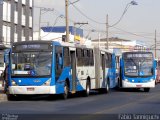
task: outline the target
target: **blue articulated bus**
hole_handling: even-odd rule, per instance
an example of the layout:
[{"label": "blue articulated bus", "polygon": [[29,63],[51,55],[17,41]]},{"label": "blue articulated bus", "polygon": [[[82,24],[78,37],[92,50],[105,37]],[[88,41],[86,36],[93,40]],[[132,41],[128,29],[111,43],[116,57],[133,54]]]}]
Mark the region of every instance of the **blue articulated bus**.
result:
[{"label": "blue articulated bus", "polygon": [[25,41],[21,42],[13,43],[10,53],[9,76],[9,84],[8,93],[9,99],[15,98],[20,95],[25,95],[56,94],[62,94],[64,99],[68,98],[68,94],[76,93],[78,91],[83,91],[84,95],[88,96],[91,90],[100,90],[107,93],[109,89],[115,87],[117,82],[116,71],[116,62],[115,58],[116,58],[114,54],[106,50],[104,50],[91,46],[80,45],[72,43],[68,43],[55,41]]},{"label": "blue articulated bus", "polygon": [[149,92],[150,90],[150,88],[154,88],[155,86],[155,73],[156,65],[154,60],[153,53],[151,52],[125,52],[121,54],[123,55],[122,56],[120,62],[120,78],[118,83],[119,87],[126,88],[143,88],[145,92]]}]

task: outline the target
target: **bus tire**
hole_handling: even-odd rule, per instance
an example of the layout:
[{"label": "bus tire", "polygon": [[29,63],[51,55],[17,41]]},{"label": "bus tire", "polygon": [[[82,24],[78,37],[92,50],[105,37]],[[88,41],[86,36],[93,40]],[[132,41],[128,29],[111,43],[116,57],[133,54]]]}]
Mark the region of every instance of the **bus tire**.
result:
[{"label": "bus tire", "polygon": [[68,98],[69,92],[69,84],[68,86],[67,82],[65,82],[64,87],[63,99],[66,100]]},{"label": "bus tire", "polygon": [[109,88],[110,84],[108,79],[106,86],[105,90],[106,88],[105,92],[108,93],[109,93]]},{"label": "bus tire", "polygon": [[11,94],[7,94],[7,97],[8,101],[16,101],[17,99],[17,97],[16,96]]},{"label": "bus tire", "polygon": [[150,90],[150,88],[144,88],[144,92],[149,92]]},{"label": "bus tire", "polygon": [[99,92],[103,94],[105,94],[109,93],[109,80],[107,80],[105,87],[99,89]]},{"label": "bus tire", "polygon": [[90,93],[90,84],[89,80],[87,80],[86,87],[86,88],[83,94],[84,94],[84,97],[88,97]]}]

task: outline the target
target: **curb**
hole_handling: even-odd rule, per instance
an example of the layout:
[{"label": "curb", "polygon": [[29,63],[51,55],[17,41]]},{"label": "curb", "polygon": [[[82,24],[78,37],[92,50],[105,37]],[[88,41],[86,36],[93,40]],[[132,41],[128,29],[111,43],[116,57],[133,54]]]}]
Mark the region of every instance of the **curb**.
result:
[{"label": "curb", "polygon": [[0,87],[0,102],[8,101],[7,96],[3,91],[3,87]]}]

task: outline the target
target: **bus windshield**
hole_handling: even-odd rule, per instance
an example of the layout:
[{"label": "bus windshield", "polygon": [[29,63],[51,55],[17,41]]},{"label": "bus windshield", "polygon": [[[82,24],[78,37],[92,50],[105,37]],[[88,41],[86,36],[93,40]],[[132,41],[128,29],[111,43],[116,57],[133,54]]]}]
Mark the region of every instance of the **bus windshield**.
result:
[{"label": "bus windshield", "polygon": [[22,52],[12,53],[12,76],[24,76],[22,77],[27,76],[25,77],[32,76],[38,76],[36,77],[43,76],[47,76],[51,74],[51,60],[52,52],[23,52],[25,51]]},{"label": "bus windshield", "polygon": [[139,77],[152,76],[153,74],[153,59],[152,54],[135,54],[132,53],[125,55],[124,61],[125,71],[125,75],[128,76]]}]

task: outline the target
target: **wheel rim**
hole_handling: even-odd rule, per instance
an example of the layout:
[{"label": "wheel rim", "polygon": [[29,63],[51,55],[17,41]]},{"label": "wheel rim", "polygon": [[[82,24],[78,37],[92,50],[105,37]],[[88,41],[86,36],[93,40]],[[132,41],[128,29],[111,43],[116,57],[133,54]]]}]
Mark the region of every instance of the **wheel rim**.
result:
[{"label": "wheel rim", "polygon": [[109,91],[109,87],[107,83],[107,91]]},{"label": "wheel rim", "polygon": [[88,96],[90,91],[89,84],[90,83],[87,83],[87,85],[86,92]]}]

